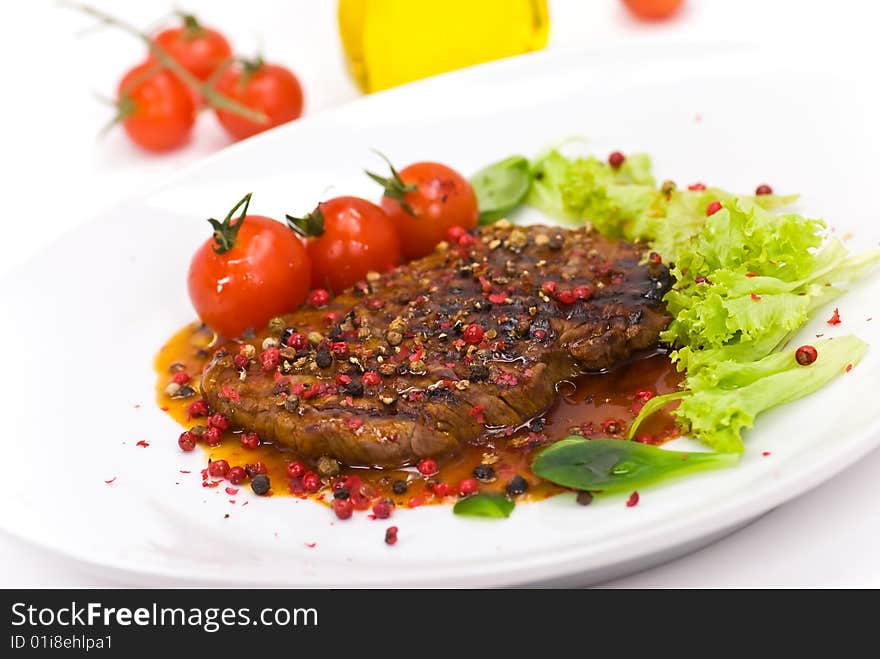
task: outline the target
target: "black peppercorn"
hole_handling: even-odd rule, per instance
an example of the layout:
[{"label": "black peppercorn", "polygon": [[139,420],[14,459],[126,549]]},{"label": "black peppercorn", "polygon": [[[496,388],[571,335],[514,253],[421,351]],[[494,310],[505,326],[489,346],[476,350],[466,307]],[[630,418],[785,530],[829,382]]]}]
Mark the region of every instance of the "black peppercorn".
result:
[{"label": "black peppercorn", "polygon": [[333,359],[329,351],[325,350],[319,350],[316,355],[315,362],[319,368],[324,369],[330,367],[333,362]]},{"label": "black peppercorn", "polygon": [[404,494],[408,491],[408,486],[406,482],[402,480],[395,480],[392,484],[392,490],[395,494],[400,495]]},{"label": "black peppercorn", "polygon": [[528,483],[524,478],[519,475],[515,475],[508,483],[506,487],[506,492],[512,496],[522,495],[528,488]]},{"label": "black peppercorn", "polygon": [[350,395],[354,397],[358,397],[363,396],[364,392],[364,386],[362,380],[359,378],[352,378],[350,382],[345,386],[346,392]]},{"label": "black peppercorn", "polygon": [[577,495],[576,500],[578,504],[586,506],[590,504],[593,500],[593,496],[591,492],[587,491],[580,491]]},{"label": "black peppercorn", "polygon": [[528,429],[532,432],[538,433],[544,429],[545,423],[543,418],[532,418],[528,423]]},{"label": "black peppercorn", "polygon": [[333,491],[333,499],[340,499],[344,500],[350,498],[350,492],[348,488],[344,487],[341,487]]},{"label": "black peppercorn", "polygon": [[267,494],[270,488],[270,480],[268,476],[264,474],[258,474],[252,479],[251,486],[254,493],[261,496]]},{"label": "black peppercorn", "polygon": [[494,468],[486,464],[479,464],[473,469],[472,473],[475,479],[484,483],[490,483],[496,480],[496,474]]}]

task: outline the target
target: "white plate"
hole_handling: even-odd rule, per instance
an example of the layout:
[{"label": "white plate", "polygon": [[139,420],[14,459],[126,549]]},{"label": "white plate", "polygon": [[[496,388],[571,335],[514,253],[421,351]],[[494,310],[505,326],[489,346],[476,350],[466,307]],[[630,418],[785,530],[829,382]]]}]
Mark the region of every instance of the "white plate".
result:
[{"label": "white plate", "polygon": [[377,189],[360,170],[381,165],[368,149],[379,148],[400,164],[419,159],[439,159],[467,172],[514,151],[529,154],[570,135],[588,135],[594,153],[642,150],[654,155],[657,175],[684,183],[700,180],[747,192],[766,179],[779,191],[803,191],[800,210],[828,218],[840,233],[854,231],[853,248],[878,242],[873,195],[880,145],[878,96],[861,60],[758,51],[735,45],[643,46],[520,58],[446,76],[370,97],[238,144],[186,171],[159,189],[117,207],[69,235],[0,284],[3,306],[4,494],[0,528],[118,576],[147,583],[223,583],[289,586],[439,585],[452,586],[593,582],[670,558],[727,532],[827,479],[877,446],[880,426],[872,399],[880,384],[880,321],[870,322],[880,295],[880,276],[862,283],[838,302],[845,324],[827,328],[824,310],[802,335],[856,333],[875,345],[858,368],[810,398],[764,415],[748,438],[748,450],[739,468],[701,475],[643,491],[640,505],[627,509],[621,497],[603,498],[584,509],[567,496],[518,508],[508,521],[457,519],[446,506],[395,512],[401,540],[393,549],[382,542],[387,524],[360,518],[340,524],[321,505],[287,498],[256,500],[243,489],[233,506],[222,491],[199,487],[203,453],[181,454],[175,443],[179,428],[153,405],[153,355],[168,335],[193,318],[183,280],[193,248],[209,235],[205,216],[221,214],[247,190],[255,193],[252,211],[272,215],[305,211],[331,191],[376,196]]}]

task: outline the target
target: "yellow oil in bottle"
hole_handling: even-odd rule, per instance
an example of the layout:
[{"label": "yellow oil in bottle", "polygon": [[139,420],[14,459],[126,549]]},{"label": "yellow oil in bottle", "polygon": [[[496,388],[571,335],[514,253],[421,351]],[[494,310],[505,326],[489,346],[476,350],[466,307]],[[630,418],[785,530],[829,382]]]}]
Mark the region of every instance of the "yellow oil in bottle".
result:
[{"label": "yellow oil in bottle", "polygon": [[341,39],[350,70],[358,84],[365,92],[375,91],[443,72],[487,61],[540,49],[547,44],[549,21],[546,0],[339,0],[338,16]]}]

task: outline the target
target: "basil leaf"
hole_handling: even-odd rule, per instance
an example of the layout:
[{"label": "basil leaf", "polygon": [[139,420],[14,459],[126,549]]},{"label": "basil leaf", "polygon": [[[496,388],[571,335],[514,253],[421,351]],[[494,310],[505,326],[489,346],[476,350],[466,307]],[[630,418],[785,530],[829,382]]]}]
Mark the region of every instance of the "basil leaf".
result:
[{"label": "basil leaf", "polygon": [[570,436],[552,445],[540,452],[532,464],[533,473],[544,479],[563,486],[579,490],[602,491],[608,493],[628,490],[684,473],[734,465],[739,459],[739,453],[703,453],[671,451],[633,441],[606,439],[589,440],[579,436]]},{"label": "basil leaf", "polygon": [[531,173],[529,160],[522,156],[511,156],[499,162],[492,164],[473,175],[470,181],[477,197],[480,224],[489,224],[503,218],[519,206],[525,198],[531,185]]},{"label": "basil leaf", "polygon": [[466,516],[497,518],[508,518],[516,505],[504,496],[492,494],[478,494],[459,500],[455,505],[453,509],[454,514]]}]

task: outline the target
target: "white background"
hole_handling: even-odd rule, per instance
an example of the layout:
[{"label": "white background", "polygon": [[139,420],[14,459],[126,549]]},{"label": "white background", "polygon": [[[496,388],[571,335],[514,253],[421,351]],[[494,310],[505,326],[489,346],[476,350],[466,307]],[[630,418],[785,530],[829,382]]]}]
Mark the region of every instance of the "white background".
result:
[{"label": "white background", "polygon": [[[0,16],[5,27],[0,49],[3,72],[0,111],[0,166],[3,192],[1,277],[98,211],[139,190],[155,186],[170,173],[223,147],[228,141],[211,116],[202,116],[191,145],[175,153],[158,157],[135,150],[118,130],[99,140],[95,136],[113,112],[95,97],[112,96],[120,75],[143,57],[143,46],[130,37],[107,28],[85,32],[94,21],[40,0],[26,3],[3,3]],[[746,528],[690,556],[610,584],[627,587],[781,586],[880,587],[880,517],[877,513],[880,452],[803,497],[768,514]],[[760,42],[780,41],[795,49],[833,49],[838,43],[874,39],[879,12],[875,3],[850,1],[774,0],[689,0],[685,11],[671,22],[647,25],[632,21],[616,0],[551,0],[551,49],[571,49],[650,38],[674,41],[718,38]],[[334,0],[191,1],[181,5],[224,31],[239,52],[247,54],[261,47],[266,58],[294,68],[304,84],[308,114],[357,98],[359,92],[346,75],[338,43]],[[83,572],[79,566],[0,534],[0,587],[126,585]],[[169,0],[94,3],[138,25],[148,26],[175,6]],[[12,374],[0,377],[0,400],[11,406],[16,396]],[[34,319],[4,318],[2,322],[30,322]],[[51,482],[44,474],[36,482]]]}]

